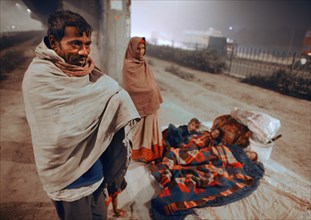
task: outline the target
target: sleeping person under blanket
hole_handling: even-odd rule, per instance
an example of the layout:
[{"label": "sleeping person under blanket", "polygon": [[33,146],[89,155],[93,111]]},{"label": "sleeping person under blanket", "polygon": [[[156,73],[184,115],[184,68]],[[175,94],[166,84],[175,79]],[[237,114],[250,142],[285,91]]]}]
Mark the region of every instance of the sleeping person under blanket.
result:
[{"label": "sleeping person under blanket", "polygon": [[189,122],[188,125],[182,125],[178,127],[170,123],[166,132],[168,132],[166,136],[164,133],[164,136],[163,136],[167,142],[167,144],[173,147],[179,147],[183,144],[188,143],[188,140],[190,136],[197,133],[197,129],[198,129],[200,125],[200,121],[196,118],[192,118]]},{"label": "sleeping person under blanket", "polygon": [[199,128],[200,123],[195,117],[189,121],[188,125],[184,125],[176,127],[171,123],[168,128],[163,131],[163,147],[164,145],[163,157],[172,148],[186,148],[194,143],[198,146],[214,146],[220,143],[223,133],[222,129],[216,128],[209,132],[210,131],[197,132],[198,126]]},{"label": "sleeping person under blanket", "polygon": [[223,132],[220,128],[215,128],[209,132],[207,131],[202,132],[203,136],[200,137],[200,136],[196,134],[191,136],[191,139],[186,143],[182,144],[182,146],[186,146],[192,143],[194,143],[198,146],[206,147],[207,146],[215,146],[221,143],[220,142]]},{"label": "sleeping person under blanket", "polygon": [[251,161],[242,148],[236,145],[225,145],[220,142],[217,143],[213,137],[217,130],[203,131],[191,136],[187,144],[184,144],[179,147],[168,146],[167,151],[161,161],[154,161],[150,163],[148,167],[152,175],[161,184],[162,189],[158,196],[154,197],[151,202],[151,209],[154,219],[183,219],[185,215],[194,213],[194,208],[219,206],[224,205],[242,199],[249,195],[257,188],[264,173],[264,170],[260,163],[255,163]]}]

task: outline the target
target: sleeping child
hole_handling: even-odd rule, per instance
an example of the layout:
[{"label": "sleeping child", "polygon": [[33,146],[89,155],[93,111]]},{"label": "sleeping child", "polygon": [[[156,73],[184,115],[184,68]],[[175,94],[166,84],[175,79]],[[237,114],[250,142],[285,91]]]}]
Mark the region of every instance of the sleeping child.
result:
[{"label": "sleeping child", "polygon": [[189,122],[188,125],[182,125],[178,127],[172,124],[169,124],[167,131],[168,133],[165,139],[170,146],[175,147],[179,147],[183,144],[188,143],[188,140],[190,136],[197,133],[197,129],[198,129],[200,125],[200,121],[196,118],[192,118]]},{"label": "sleeping child", "polygon": [[255,151],[251,151],[247,150],[248,151],[245,151],[246,154],[251,161],[256,162],[257,162],[258,158],[258,156],[256,152]]},{"label": "sleeping child", "polygon": [[207,131],[201,132],[201,134],[196,135],[192,135],[190,140],[189,143],[189,144],[185,144],[182,146],[186,146],[188,145],[192,143],[194,143],[198,146],[196,147],[204,147],[215,146],[219,144],[222,137],[223,133],[222,129],[218,128],[216,128],[210,131],[211,132]]}]

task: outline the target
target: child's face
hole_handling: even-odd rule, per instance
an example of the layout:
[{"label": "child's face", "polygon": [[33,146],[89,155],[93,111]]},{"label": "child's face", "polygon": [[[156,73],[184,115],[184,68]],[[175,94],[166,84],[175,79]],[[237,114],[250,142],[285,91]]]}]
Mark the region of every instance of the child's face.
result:
[{"label": "child's face", "polygon": [[191,132],[196,131],[199,127],[199,125],[198,124],[194,122],[190,122],[188,125],[188,130]]},{"label": "child's face", "polygon": [[211,131],[211,135],[213,139],[214,138],[215,139],[219,137],[220,133],[221,132],[217,129],[215,129]]},{"label": "child's face", "polygon": [[257,156],[256,152],[251,151],[247,151],[246,154],[249,158],[250,160],[255,161],[257,157]]}]

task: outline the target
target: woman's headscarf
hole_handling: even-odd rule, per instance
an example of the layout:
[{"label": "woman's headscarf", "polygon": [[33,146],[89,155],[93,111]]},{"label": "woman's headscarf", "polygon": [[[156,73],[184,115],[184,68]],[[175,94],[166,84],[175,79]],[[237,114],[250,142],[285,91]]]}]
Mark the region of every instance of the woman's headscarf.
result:
[{"label": "woman's headscarf", "polygon": [[163,101],[160,92],[159,88],[157,85],[150,67],[149,66],[144,58],[140,58],[139,54],[137,52],[137,48],[140,43],[144,43],[146,50],[145,38],[141,37],[134,37],[130,39],[125,55],[123,66],[123,85],[124,89],[128,92],[132,99],[141,117],[144,117],[151,114],[155,113],[159,109],[160,105]]}]

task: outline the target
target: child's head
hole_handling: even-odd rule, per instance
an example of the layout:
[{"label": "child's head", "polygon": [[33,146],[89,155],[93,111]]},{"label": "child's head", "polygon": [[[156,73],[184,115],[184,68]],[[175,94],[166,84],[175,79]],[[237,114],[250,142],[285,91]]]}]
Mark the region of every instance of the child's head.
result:
[{"label": "child's head", "polygon": [[245,152],[249,159],[252,161],[256,162],[258,158],[258,156],[256,152],[254,151],[247,151]]},{"label": "child's head", "polygon": [[193,118],[189,121],[188,126],[188,130],[191,132],[195,131],[199,128],[200,124],[200,122],[197,118]]},{"label": "child's head", "polygon": [[223,134],[223,132],[220,128],[216,128],[214,129],[210,132],[210,133],[212,137],[213,138],[218,140],[219,138],[220,140]]}]

